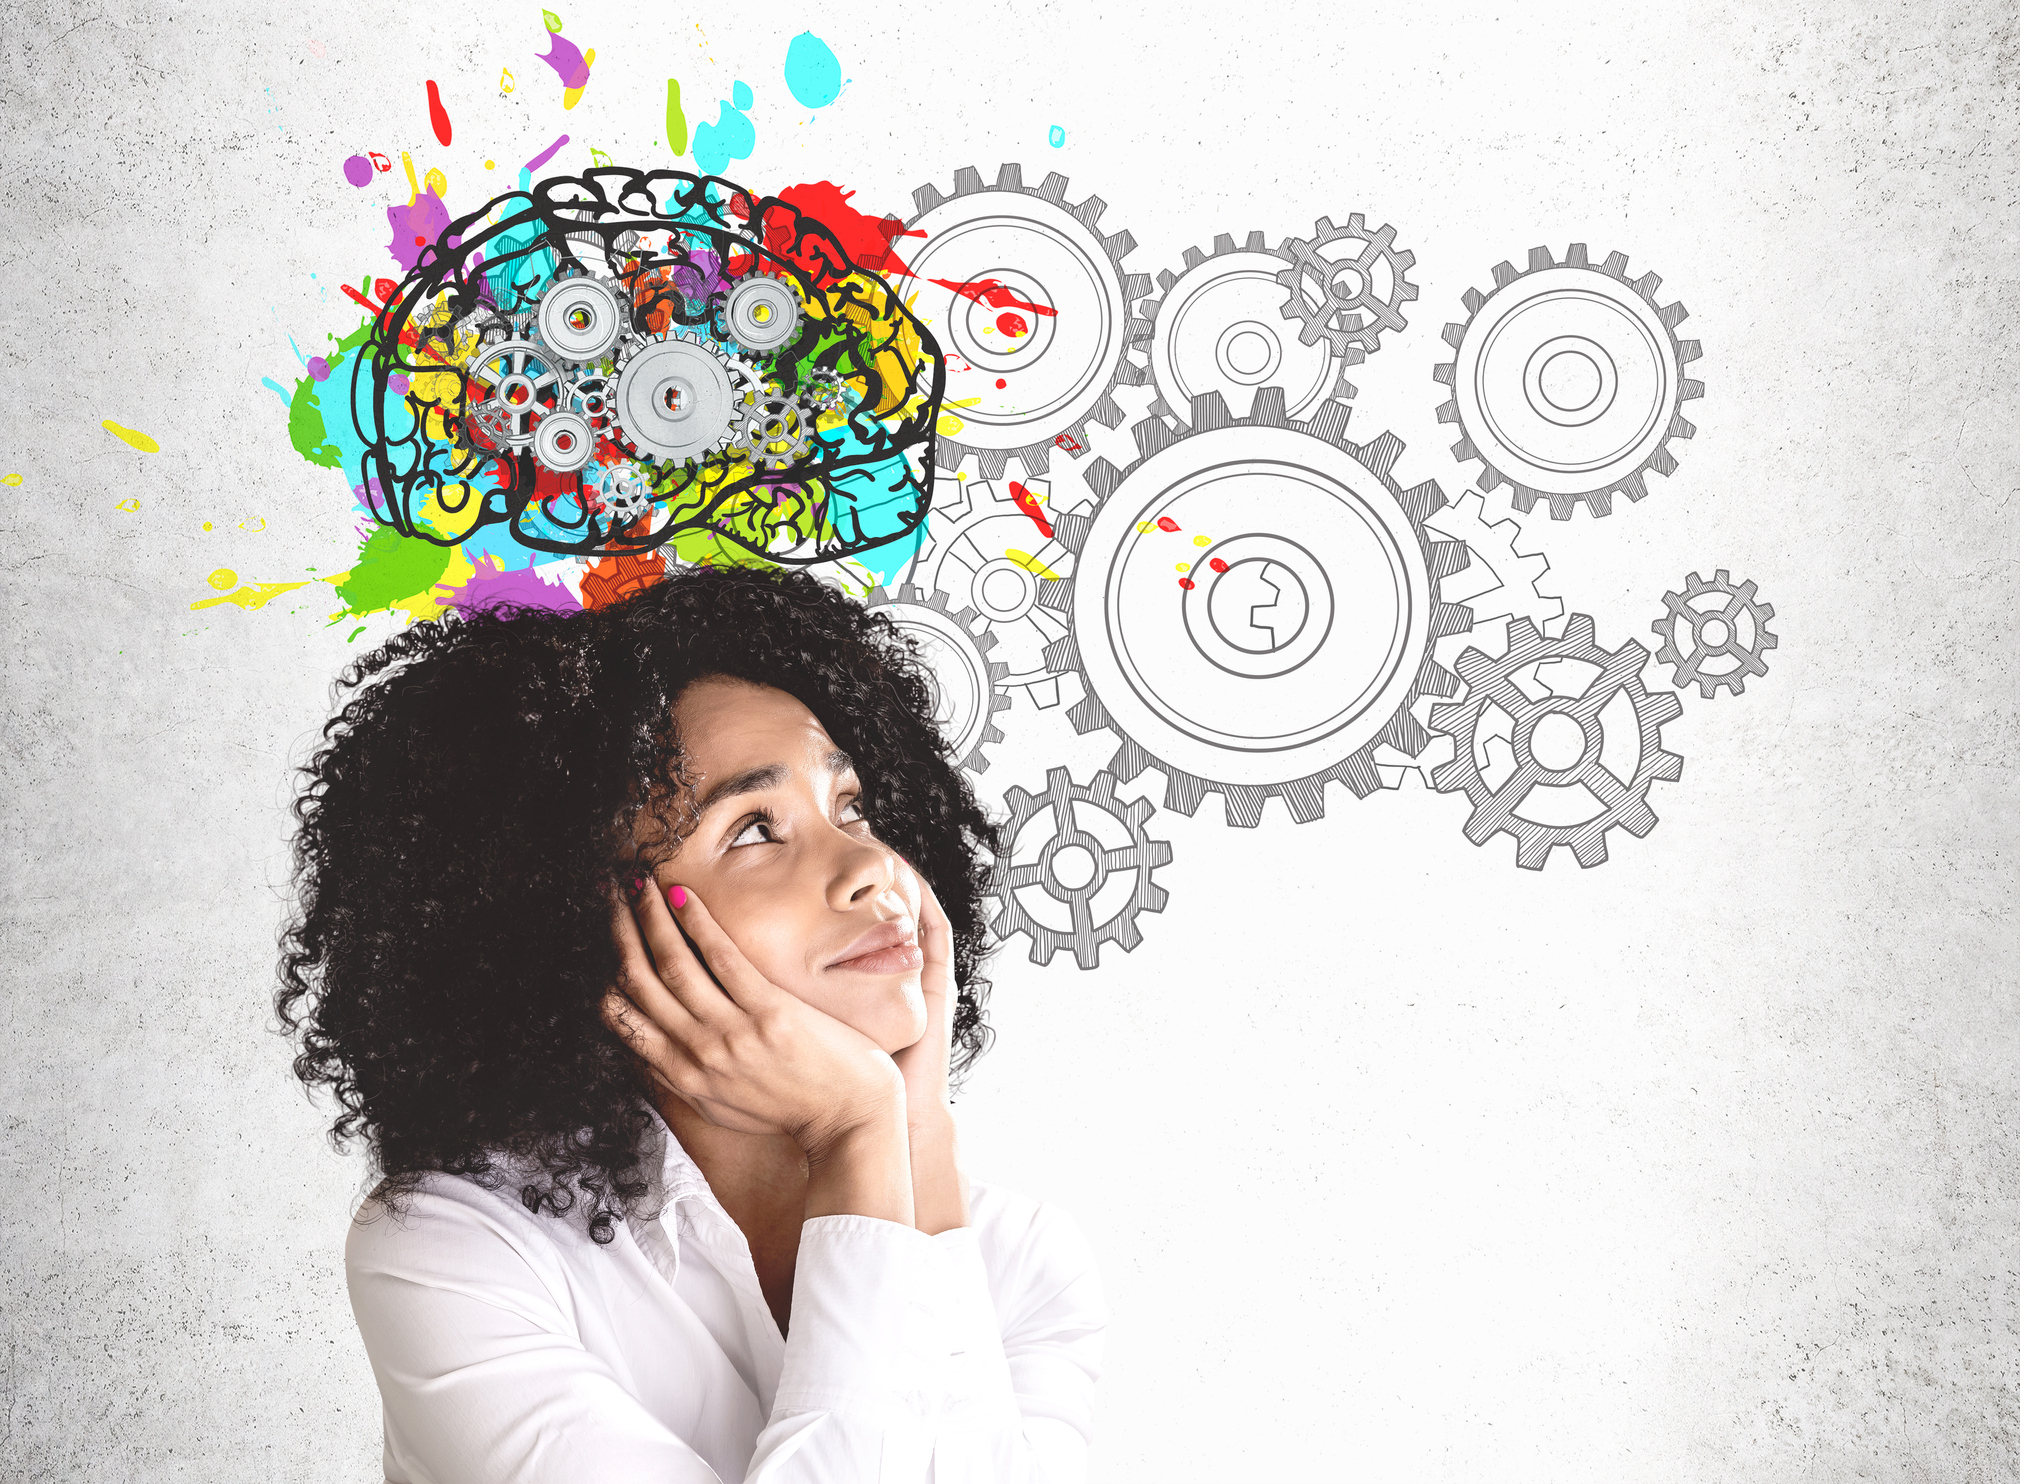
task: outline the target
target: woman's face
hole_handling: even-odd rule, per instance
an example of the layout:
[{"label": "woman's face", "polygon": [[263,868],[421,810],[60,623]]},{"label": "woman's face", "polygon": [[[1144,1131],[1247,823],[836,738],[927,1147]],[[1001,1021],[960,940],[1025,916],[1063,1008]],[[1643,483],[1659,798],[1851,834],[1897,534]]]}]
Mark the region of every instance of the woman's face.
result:
[{"label": "woman's face", "polygon": [[862,788],[851,762],[802,702],[777,689],[716,676],[690,683],[677,699],[672,714],[688,758],[699,817],[673,857],[656,869],[659,890],[678,884],[693,891],[758,971],[781,988],[860,1031],[889,1053],[915,1043],[927,1027],[917,935],[920,884],[894,853],[875,838],[856,803]]}]

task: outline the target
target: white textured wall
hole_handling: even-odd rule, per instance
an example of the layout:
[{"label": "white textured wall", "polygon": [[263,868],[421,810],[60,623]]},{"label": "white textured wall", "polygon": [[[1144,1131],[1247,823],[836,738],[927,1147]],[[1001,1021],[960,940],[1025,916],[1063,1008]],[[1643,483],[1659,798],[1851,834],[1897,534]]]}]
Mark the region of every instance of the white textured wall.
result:
[{"label": "white textured wall", "polygon": [[[2016,254],[2019,31],[2006,4],[1525,5],[767,8],[763,17],[566,0],[566,34],[599,51],[590,92],[565,119],[541,63],[537,7],[137,6],[17,5],[0,22],[0,318],[5,548],[4,968],[0,1479],[343,1480],[377,1476],[378,1403],[343,1293],[340,1243],[361,1167],[330,1154],[267,1026],[290,786],[347,645],[309,613],[188,608],[214,566],[273,581],[349,564],[342,487],[294,457],[263,376],[299,376],[289,345],[354,322],[323,285],[389,269],[379,195],[343,183],[339,161],[364,148],[444,162],[456,206],[475,204],[482,152],[516,165],[563,128],[622,160],[652,150],[671,74],[699,119],[740,75],[758,91],[759,153],[732,172],[759,186],[835,177],[873,208],[907,211],[912,187],[1011,159],[1100,193],[1152,272],[1221,231],[1287,234],[1358,209],[1397,225],[1423,290],[1406,332],[1355,373],[1359,436],[1389,426],[1409,444],[1399,474],[1465,489],[1429,374],[1463,291],[1539,243],[1622,250],[1687,304],[1707,389],[1676,475],[1605,520],[1524,521],[1567,597],[1610,641],[1639,636],[1687,570],[1754,576],[1780,613],[1772,674],[1669,727],[1685,776],[1653,793],[1661,827],[1596,870],[1515,871],[1510,842],[1468,846],[1458,799],[1397,792],[1247,832],[1160,811],[1173,907],[1096,973],[999,961],[994,1050],[960,1107],[977,1171],[1068,1205],[1096,1242],[1117,1309],[1097,1466],[1100,1480],[1992,1481],[2020,1476],[2015,979]],[[852,84],[813,126],[784,124],[783,40],[809,26],[834,44]],[[1018,705],[991,781],[1102,763],[1106,748]],[[434,150],[424,78],[442,80],[459,145]],[[138,455],[99,431],[101,417],[151,432],[163,452]],[[526,85],[514,103],[494,98],[501,64]]]}]

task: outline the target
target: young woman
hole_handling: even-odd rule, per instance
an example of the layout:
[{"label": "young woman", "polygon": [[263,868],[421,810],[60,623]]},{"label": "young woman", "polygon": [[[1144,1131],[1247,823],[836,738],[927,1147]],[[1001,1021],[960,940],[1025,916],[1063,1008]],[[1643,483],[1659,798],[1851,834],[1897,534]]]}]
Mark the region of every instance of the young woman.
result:
[{"label": "young woman", "polygon": [[340,1102],[332,1140],[364,1138],[382,1179],[351,1226],[345,1256],[352,1305],[384,1402],[384,1476],[397,1484],[461,1481],[1068,1481],[1083,1478],[1105,1310],[1087,1247],[1062,1213],[963,1176],[947,1090],[985,1045],[982,899],[992,830],[930,721],[929,685],[903,640],[883,617],[803,575],[689,568],[609,608],[573,613],[513,610],[417,624],[354,663],[296,809],[299,909],[284,938],[279,1015],[302,1042],[296,1073]]}]

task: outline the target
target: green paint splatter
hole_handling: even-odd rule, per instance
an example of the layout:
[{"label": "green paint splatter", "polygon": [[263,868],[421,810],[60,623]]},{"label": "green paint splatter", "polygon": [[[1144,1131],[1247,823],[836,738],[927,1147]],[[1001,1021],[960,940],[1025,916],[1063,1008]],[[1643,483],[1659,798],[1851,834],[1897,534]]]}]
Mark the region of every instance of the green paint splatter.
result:
[{"label": "green paint splatter", "polygon": [[291,443],[304,460],[318,467],[332,469],[339,467],[342,461],[341,449],[330,440],[319,405],[314,378],[305,376],[298,381],[289,405],[288,429]]},{"label": "green paint splatter", "polygon": [[440,582],[448,567],[455,548],[403,535],[390,526],[378,526],[361,547],[358,562],[335,586],[336,593],[346,602],[346,615],[364,616],[390,608],[401,601],[427,592]]},{"label": "green paint splatter", "polygon": [[548,32],[553,33],[558,33],[562,30],[563,24],[561,18],[554,13],[543,9],[542,14],[543,21]]},{"label": "green paint splatter", "polygon": [[688,127],[680,101],[680,85],[676,79],[669,78],[667,82],[666,137],[670,149],[677,156],[685,154],[688,146]]}]

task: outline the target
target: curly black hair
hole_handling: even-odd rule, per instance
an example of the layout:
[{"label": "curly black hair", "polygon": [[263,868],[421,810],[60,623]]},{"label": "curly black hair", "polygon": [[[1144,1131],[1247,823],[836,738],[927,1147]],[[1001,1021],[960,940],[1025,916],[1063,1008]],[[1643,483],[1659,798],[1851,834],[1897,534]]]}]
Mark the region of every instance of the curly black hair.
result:
[{"label": "curly black hair", "polygon": [[648,1188],[639,1159],[648,1086],[636,1058],[600,1018],[600,1000],[619,974],[606,890],[635,874],[633,828],[643,814],[659,824],[645,859],[656,865],[676,849],[691,811],[685,753],[670,710],[687,684],[713,674],[770,685],[797,697],[855,760],[873,830],[921,871],[947,914],[955,945],[954,1076],[963,1075],[990,1040],[980,964],[989,943],[981,906],[997,835],[931,718],[931,687],[911,642],[886,616],[805,575],[753,568],[685,567],[607,607],[564,612],[505,604],[415,623],[341,671],[332,698],[351,692],[325,727],[293,806],[295,909],[283,932],[275,1008],[284,1034],[301,1039],[293,1070],[309,1089],[328,1086],[341,1110],[329,1133],[340,1153],[361,1136],[383,1181],[377,1196],[396,1211],[430,1170],[467,1176],[494,1190],[518,1173],[526,1207],[563,1216],[583,1197],[590,1236],[603,1244]]}]

